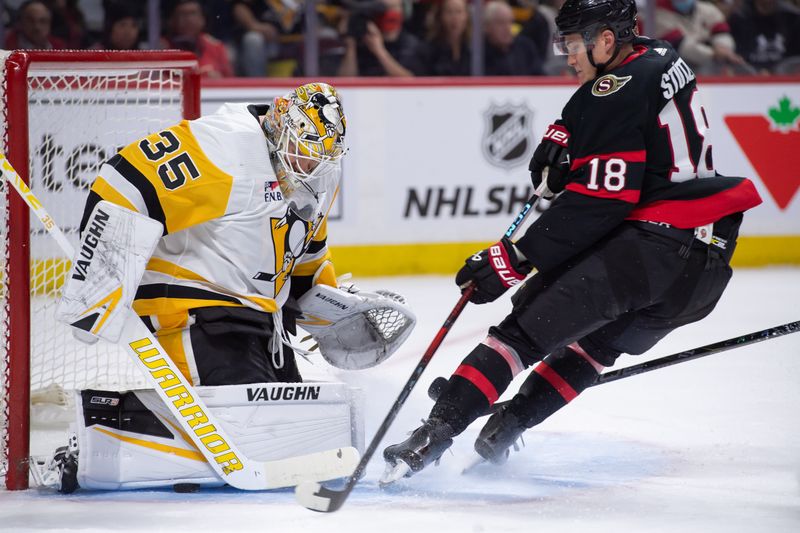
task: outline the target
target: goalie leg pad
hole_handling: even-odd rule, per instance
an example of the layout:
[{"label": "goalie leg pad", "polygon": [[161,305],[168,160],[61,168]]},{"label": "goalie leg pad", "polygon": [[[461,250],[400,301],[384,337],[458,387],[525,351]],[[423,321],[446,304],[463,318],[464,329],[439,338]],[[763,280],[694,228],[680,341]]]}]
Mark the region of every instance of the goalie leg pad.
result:
[{"label": "goalie leg pad", "polygon": [[[78,482],[82,488],[112,490],[172,486],[183,483],[212,487],[224,485],[183,433],[154,391],[142,390],[124,393],[100,391],[84,391],[78,394],[78,439],[79,443]],[[249,459],[260,461],[280,459],[351,445],[364,451],[363,397],[361,391],[341,383],[271,383],[214,387],[200,387],[196,389],[225,430]]]}]

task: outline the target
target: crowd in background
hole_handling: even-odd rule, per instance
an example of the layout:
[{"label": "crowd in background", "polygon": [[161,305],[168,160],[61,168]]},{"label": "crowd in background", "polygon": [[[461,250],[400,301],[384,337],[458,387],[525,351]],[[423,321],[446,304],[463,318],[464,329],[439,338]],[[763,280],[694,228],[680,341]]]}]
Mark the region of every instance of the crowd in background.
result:
[{"label": "crowd in background", "polygon": [[[249,77],[302,75],[306,7],[301,0],[160,0],[160,35],[153,39],[147,35],[145,0],[4,0],[4,49],[101,49],[132,50],[150,47],[190,50],[198,55],[204,77],[245,76]],[[468,76],[472,71],[472,15],[470,0],[317,0],[315,10],[319,52],[319,74],[326,76]],[[669,41],[699,74],[747,75],[800,73],[800,0],[656,0],[655,27],[650,36]],[[491,76],[569,75],[565,57],[553,56],[551,44],[556,12],[564,0],[486,0],[482,6],[483,73]]]}]

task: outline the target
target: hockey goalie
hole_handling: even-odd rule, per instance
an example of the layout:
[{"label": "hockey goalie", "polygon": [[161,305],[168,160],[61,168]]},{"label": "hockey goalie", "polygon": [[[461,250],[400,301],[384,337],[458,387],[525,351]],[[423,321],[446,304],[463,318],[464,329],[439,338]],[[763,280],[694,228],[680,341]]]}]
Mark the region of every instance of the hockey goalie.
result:
[{"label": "hockey goalie", "polygon": [[[336,382],[303,382],[294,356],[299,349],[291,344],[298,325],[313,337],[322,356],[334,367],[350,370],[368,368],[388,358],[410,334],[416,320],[400,295],[385,291],[370,292],[339,288],[327,243],[327,216],[338,190],[346,129],[345,115],[334,87],[310,82],[265,105],[226,104],[216,113],[161,130],[126,146],[102,166],[88,196],[81,225],[81,240],[59,304],[58,319],[71,325],[81,340],[120,342],[131,322],[131,307],[247,458],[268,461],[344,446],[363,447],[363,428],[358,391]],[[78,488],[119,489],[166,486],[218,486],[224,484],[154,390],[118,392],[85,389],[77,394],[76,430],[67,447],[59,448],[40,474],[66,493]],[[160,380],[177,379],[162,372]]]}]

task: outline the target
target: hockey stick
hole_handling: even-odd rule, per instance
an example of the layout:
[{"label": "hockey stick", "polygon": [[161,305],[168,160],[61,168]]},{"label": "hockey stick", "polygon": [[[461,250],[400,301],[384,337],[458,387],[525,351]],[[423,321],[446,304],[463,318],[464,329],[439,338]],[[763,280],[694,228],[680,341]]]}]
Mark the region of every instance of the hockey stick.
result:
[{"label": "hockey stick", "polygon": [[[796,321],[758,331],[677,353],[601,374],[591,386],[595,386],[616,381],[662,368],[756,343],[776,338],[800,331],[800,321]],[[435,379],[429,387],[428,394],[431,399],[437,400],[447,384],[448,379],[440,376]],[[494,403],[482,416],[488,415],[497,411],[507,404],[509,400]]]},{"label": "hockey stick", "polygon": [[[295,490],[297,502],[309,509],[322,512],[333,512],[341,508],[356,484],[364,473],[367,465],[393,421],[435,353],[466,305],[475,289],[474,284],[470,284],[465,289],[458,301],[415,368],[381,424],[353,473],[347,478],[344,488],[340,490],[334,490],[314,482],[300,483]],[[546,185],[546,174],[541,185],[534,195],[524,206],[522,210],[505,233],[506,238],[512,239],[523,227]]]},{"label": "hockey stick", "polygon": [[[262,490],[293,486],[303,481],[332,479],[344,476],[351,472],[358,459],[358,451],[352,447],[345,447],[284,459],[262,462],[249,460],[240,452],[199,396],[139,317],[131,309],[128,314],[121,343],[136,365],[147,377],[150,383],[191,440],[220,478],[233,487],[245,490]],[[73,247],[39,200],[21,178],[4,155],[0,153],[0,173],[13,186],[69,258],[74,257]]]}]

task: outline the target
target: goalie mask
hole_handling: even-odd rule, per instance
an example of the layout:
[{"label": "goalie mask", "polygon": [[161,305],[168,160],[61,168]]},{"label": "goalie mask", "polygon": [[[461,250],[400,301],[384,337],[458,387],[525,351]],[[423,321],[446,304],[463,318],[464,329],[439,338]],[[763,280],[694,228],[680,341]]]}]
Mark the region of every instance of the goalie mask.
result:
[{"label": "goalie mask", "polygon": [[346,121],[336,90],[326,83],[309,83],[275,99],[262,124],[270,146],[271,159],[283,193],[287,200],[301,216],[316,205],[321,194],[337,186],[341,165],[341,159],[345,152],[344,144]]}]

